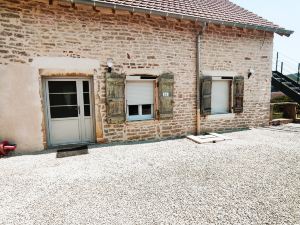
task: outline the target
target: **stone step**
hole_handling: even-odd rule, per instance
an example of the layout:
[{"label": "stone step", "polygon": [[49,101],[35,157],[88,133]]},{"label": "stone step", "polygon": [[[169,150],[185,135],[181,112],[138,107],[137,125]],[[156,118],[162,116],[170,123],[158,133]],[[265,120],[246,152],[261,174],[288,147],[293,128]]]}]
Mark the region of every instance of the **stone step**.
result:
[{"label": "stone step", "polygon": [[294,85],[290,82],[282,82],[282,84],[289,86]]},{"label": "stone step", "polygon": [[300,88],[298,87],[294,87],[296,86],[290,88],[296,91],[300,91]]}]

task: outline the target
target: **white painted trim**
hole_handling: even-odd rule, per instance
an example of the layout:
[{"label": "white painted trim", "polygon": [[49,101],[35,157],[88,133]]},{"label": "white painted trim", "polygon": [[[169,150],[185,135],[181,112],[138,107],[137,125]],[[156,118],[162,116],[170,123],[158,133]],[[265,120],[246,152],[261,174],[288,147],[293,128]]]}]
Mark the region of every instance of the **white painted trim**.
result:
[{"label": "white painted trim", "polygon": [[216,71],[212,70],[211,71],[207,70],[207,72],[205,69],[203,72],[202,70],[202,75],[205,76],[220,77],[234,77],[238,75],[237,72],[233,71],[222,71],[214,70]]},{"label": "white painted trim", "polygon": [[147,115],[142,115],[142,105],[145,105],[143,104],[138,104],[138,109],[139,115],[130,116],[129,113],[129,105],[126,104],[126,117],[127,121],[134,121],[149,120],[153,120],[154,118],[154,104],[151,104],[151,114]]},{"label": "white painted trim", "polygon": [[206,116],[206,119],[209,120],[214,120],[229,119],[233,119],[235,118],[235,114],[233,113],[229,113],[225,114],[220,114],[210,115]]},{"label": "white painted trim", "polygon": [[61,57],[38,57],[34,58],[31,64],[31,66],[36,68],[39,69],[61,69],[65,71],[78,71],[76,72],[85,71],[93,71],[94,69],[98,69],[100,68],[100,64],[99,60],[93,59],[81,58]]}]

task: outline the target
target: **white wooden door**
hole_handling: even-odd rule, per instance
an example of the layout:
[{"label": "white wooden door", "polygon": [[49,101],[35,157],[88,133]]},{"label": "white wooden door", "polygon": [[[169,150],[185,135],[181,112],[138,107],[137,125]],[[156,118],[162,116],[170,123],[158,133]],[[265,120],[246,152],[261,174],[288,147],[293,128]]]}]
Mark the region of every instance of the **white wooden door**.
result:
[{"label": "white wooden door", "polygon": [[79,143],[92,142],[94,138],[93,125],[93,120],[91,94],[91,85],[88,79],[50,79],[46,81],[46,86],[48,126],[48,137],[50,146]]}]

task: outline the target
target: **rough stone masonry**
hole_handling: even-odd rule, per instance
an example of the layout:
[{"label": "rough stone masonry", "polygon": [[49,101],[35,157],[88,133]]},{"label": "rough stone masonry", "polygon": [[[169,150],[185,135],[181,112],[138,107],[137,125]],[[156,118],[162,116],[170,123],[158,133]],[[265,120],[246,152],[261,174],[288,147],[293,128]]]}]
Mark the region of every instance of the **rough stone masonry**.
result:
[{"label": "rough stone masonry", "polygon": [[[14,0],[0,1],[0,62],[3,66],[18,64],[30,65],[33,59],[40,56],[86,58],[100,60],[100,66],[93,74],[96,129],[97,140],[116,141],[146,140],[185,136],[196,132],[196,48],[197,34],[201,28],[197,23],[193,22],[145,15],[101,8],[97,11],[93,11],[91,7],[77,4],[73,9],[69,3],[55,1],[51,6],[47,0],[32,0],[28,1]],[[273,33],[222,26],[217,26],[209,24],[202,37],[200,55],[201,70],[235,71],[238,75],[245,77],[244,112],[228,119],[224,118],[212,119],[205,117],[201,117],[201,132],[220,131],[267,125],[269,119],[272,53],[273,43]],[[104,75],[107,58],[114,58],[114,71],[126,73],[143,70],[148,71],[170,71],[175,75],[174,82],[174,115],[172,120],[157,120],[134,122],[127,122],[123,124],[108,124],[106,120],[105,87],[105,79]],[[41,96],[38,103],[43,120],[36,132],[42,132],[42,144],[47,147],[41,80],[41,74],[39,78],[39,88],[33,90]],[[248,68],[255,68],[255,75],[248,79],[247,74]],[[29,125],[20,122],[19,126],[24,128]]]}]

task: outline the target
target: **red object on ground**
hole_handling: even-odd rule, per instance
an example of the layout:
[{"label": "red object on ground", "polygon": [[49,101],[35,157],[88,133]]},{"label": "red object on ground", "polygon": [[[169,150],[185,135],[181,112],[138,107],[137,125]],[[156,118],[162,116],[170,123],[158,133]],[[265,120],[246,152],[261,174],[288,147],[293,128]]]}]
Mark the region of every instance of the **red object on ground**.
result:
[{"label": "red object on ground", "polygon": [[16,149],[16,145],[9,144],[9,142],[7,141],[2,141],[0,144],[0,155],[8,155],[6,154],[10,151],[14,151]]}]

